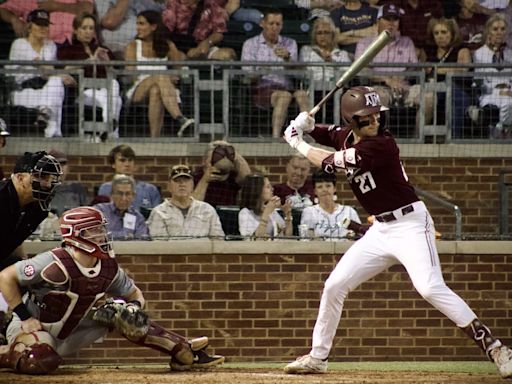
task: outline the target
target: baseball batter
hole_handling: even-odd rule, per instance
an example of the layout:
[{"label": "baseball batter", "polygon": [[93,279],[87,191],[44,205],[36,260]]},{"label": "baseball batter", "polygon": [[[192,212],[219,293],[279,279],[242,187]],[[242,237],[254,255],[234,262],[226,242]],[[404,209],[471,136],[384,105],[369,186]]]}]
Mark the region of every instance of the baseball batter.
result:
[{"label": "baseball batter", "polygon": [[[133,343],[158,350],[171,356],[170,367],[174,370],[184,370],[214,366],[225,361],[223,356],[209,356],[205,350],[209,343],[206,337],[189,340],[152,322],[142,308],[145,302],[143,294],[133,281],[115,261],[110,235],[107,231],[105,218],[99,210],[91,207],[80,207],[63,213],[60,223],[64,245],[26,260],[22,260],[0,272],[0,288],[14,313],[7,330],[8,345],[0,347],[0,368],[9,368],[17,372],[27,374],[44,374],[54,372],[63,361],[61,357],[74,353],[105,335],[110,329],[115,329]],[[117,298],[96,309],[97,302],[106,295],[123,298]],[[27,292],[22,297],[22,288]]]},{"label": "baseball batter", "polygon": [[[493,337],[490,331],[460,297],[447,287],[443,279],[435,242],[434,223],[424,203],[420,201],[408,179],[399,157],[399,149],[393,137],[384,127],[386,108],[382,106],[378,94],[371,87],[353,87],[342,96],[341,109],[345,127],[327,126],[315,126],[314,119],[306,112],[300,113],[285,131],[285,138],[290,145],[305,156],[316,166],[329,173],[344,172],[356,197],[367,212],[375,217],[376,221],[359,241],[355,242],[343,256],[325,283],[316,323],[313,332],[312,348],[309,354],[301,357],[284,368],[287,373],[322,373],[327,371],[327,359],[340,318],[344,302],[349,292],[395,263],[401,263],[405,268],[419,294],[463,330],[494,362],[503,378],[512,378],[512,350]],[[316,148],[303,141],[303,132],[309,133],[318,143],[335,148],[336,152]]]}]

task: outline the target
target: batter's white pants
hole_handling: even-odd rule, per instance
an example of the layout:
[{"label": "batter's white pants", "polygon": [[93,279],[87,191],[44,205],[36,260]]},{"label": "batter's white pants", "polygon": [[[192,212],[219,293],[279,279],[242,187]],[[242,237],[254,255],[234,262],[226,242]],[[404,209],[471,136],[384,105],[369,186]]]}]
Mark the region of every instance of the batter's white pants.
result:
[{"label": "batter's white pants", "polygon": [[441,270],[435,243],[435,231],[433,221],[423,202],[415,202],[413,212],[388,223],[375,222],[364,236],[353,244],[343,256],[325,283],[316,323],[314,329],[311,356],[321,359],[327,358],[339,323],[344,301],[349,293],[363,283],[394,264],[400,263],[404,266],[412,281],[415,288],[422,297],[460,327],[466,327],[476,316],[466,303],[445,284]]},{"label": "batter's white pants", "polygon": [[40,108],[47,107],[50,111],[48,125],[45,131],[45,137],[62,136],[61,128],[62,114],[62,109],[65,93],[64,84],[63,86],[62,79],[58,76],[51,76],[43,88],[39,89],[35,89],[27,88],[20,91],[16,91],[12,92],[12,99],[13,105],[23,106],[29,108]]}]

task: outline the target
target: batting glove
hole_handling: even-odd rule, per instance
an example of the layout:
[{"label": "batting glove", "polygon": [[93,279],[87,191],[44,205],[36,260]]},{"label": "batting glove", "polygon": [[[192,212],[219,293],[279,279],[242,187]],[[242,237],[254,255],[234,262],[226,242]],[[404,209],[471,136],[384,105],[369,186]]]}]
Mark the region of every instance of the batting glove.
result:
[{"label": "batting glove", "polygon": [[286,129],[284,135],[285,139],[292,148],[296,149],[300,142],[303,142],[303,137],[302,139],[303,134],[301,130],[293,126],[293,124],[290,124]]},{"label": "batting glove", "polygon": [[291,125],[301,130],[302,132],[309,133],[313,131],[315,127],[315,120],[314,118],[310,116],[308,112],[302,112],[295,118],[296,119],[291,121]]}]

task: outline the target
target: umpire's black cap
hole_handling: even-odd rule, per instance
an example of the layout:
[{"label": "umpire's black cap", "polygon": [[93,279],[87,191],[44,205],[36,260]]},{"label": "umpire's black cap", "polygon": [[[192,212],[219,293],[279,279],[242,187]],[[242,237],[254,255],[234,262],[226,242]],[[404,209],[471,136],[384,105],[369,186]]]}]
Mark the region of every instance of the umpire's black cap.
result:
[{"label": "umpire's black cap", "polygon": [[13,173],[31,173],[34,167],[41,158],[48,154],[44,151],[40,151],[35,153],[30,152],[26,152],[20,157],[16,161]]}]

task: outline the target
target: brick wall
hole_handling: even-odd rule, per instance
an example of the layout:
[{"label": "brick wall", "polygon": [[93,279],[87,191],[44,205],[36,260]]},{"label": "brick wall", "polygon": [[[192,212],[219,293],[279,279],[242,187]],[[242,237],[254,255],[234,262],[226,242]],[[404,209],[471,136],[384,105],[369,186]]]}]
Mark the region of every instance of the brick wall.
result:
[{"label": "brick wall", "polygon": [[[266,253],[250,254],[242,252],[205,254],[145,255],[118,255],[118,260],[133,276],[149,301],[148,310],[152,317],[166,327],[189,337],[208,335],[216,352],[226,355],[230,361],[279,361],[290,360],[308,351],[311,343],[311,334],[317,312],[320,294],[325,280],[338,258],[335,254],[270,254]],[[401,266],[395,266],[364,284],[349,295],[331,354],[331,361],[440,360],[484,360],[485,356],[461,330],[419,297]],[[448,285],[464,299],[495,334],[508,343],[512,343],[512,254],[459,255],[449,252],[440,254],[444,275]],[[67,363],[165,362],[169,359],[154,351],[139,347],[117,337],[108,336],[104,342],[83,350],[77,356],[67,359]],[[249,242],[231,243],[231,247],[245,247]]]}]

